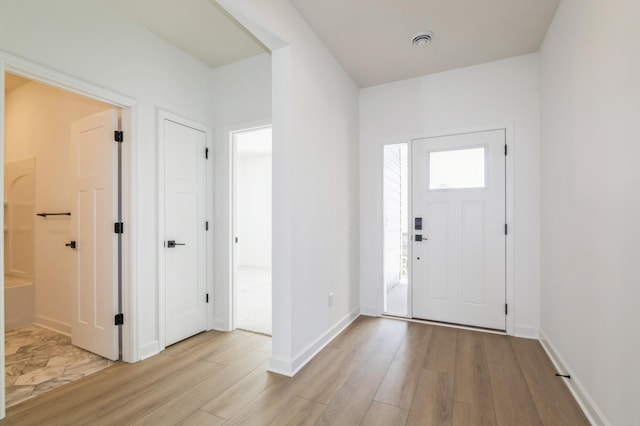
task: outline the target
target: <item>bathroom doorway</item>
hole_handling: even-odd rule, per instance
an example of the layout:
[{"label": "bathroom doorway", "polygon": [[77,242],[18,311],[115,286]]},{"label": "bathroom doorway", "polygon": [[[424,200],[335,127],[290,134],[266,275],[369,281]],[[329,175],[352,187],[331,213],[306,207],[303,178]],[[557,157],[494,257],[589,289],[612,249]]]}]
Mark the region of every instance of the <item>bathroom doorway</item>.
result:
[{"label": "bathroom doorway", "polygon": [[[9,406],[107,367],[118,357],[118,332],[111,327],[109,352],[105,354],[96,344],[100,339],[85,332],[90,325],[77,310],[81,303],[92,307],[94,299],[108,295],[88,292],[77,285],[86,281],[77,271],[95,270],[96,266],[90,259],[103,258],[107,251],[112,257],[109,274],[91,274],[97,277],[91,284],[92,288],[117,290],[116,245],[113,239],[113,218],[110,213],[117,210],[118,181],[114,166],[110,166],[99,184],[95,176],[99,163],[116,164],[117,152],[113,142],[113,126],[118,124],[119,110],[111,105],[78,95],[7,72],[5,76],[5,121],[4,228],[5,270],[5,404]],[[102,138],[109,133],[109,143],[100,156],[84,154],[95,151],[89,144],[99,127],[95,121],[99,115],[112,128],[101,131]],[[102,321],[113,325],[113,315],[91,312],[91,318],[105,317]],[[110,229],[91,232],[97,222],[108,223]],[[88,223],[84,218],[102,215],[106,217]],[[96,245],[96,241],[107,238],[108,244]],[[116,291],[112,291],[113,303],[117,303]]]}]

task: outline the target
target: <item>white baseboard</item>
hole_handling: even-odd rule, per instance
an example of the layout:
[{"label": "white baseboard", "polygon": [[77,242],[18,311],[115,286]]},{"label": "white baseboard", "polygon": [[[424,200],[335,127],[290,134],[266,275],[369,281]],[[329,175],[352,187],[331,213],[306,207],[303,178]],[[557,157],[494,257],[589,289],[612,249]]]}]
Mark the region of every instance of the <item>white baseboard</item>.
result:
[{"label": "white baseboard", "polygon": [[610,422],[605,417],[601,410],[598,407],[580,381],[553,344],[546,335],[543,330],[540,330],[540,341],[547,354],[558,371],[563,374],[569,374],[572,378],[564,381],[592,425],[610,426]]},{"label": "white baseboard", "polygon": [[229,332],[231,331],[225,322],[226,321],[220,320],[214,320],[212,329],[216,331]]},{"label": "white baseboard", "polygon": [[379,317],[380,315],[377,308],[376,307],[368,306],[361,306],[360,309],[360,314],[366,316],[375,317]]},{"label": "white baseboard", "polygon": [[34,319],[34,324],[54,331],[71,337],[71,324],[64,322],[42,315],[36,315]]},{"label": "white baseboard", "polygon": [[291,372],[293,369],[291,360],[280,358],[271,355],[268,371],[278,374],[291,377],[295,374]]},{"label": "white baseboard", "polygon": [[520,337],[532,339],[538,339],[539,337],[539,331],[538,329],[520,325],[516,324],[514,330],[514,334],[516,337]]},{"label": "white baseboard", "polygon": [[352,323],[359,315],[359,309],[354,309],[326,332],[306,347],[290,360],[275,357],[271,356],[269,371],[287,376],[292,377],[306,365],[310,361],[340,333]]},{"label": "white baseboard", "polygon": [[159,343],[160,342],[156,340],[151,342],[150,342],[141,346],[139,350],[140,360],[143,360],[151,357],[160,353]]}]

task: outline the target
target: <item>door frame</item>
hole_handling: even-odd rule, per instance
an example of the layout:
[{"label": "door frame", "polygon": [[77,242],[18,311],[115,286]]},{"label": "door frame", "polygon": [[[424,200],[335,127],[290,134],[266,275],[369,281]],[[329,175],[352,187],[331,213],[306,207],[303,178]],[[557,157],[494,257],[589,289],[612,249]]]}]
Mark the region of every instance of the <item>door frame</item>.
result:
[{"label": "door frame", "polygon": [[159,334],[158,351],[166,349],[166,338],[165,331],[166,311],[165,250],[164,244],[165,238],[165,216],[164,212],[165,194],[165,142],[164,121],[168,120],[203,132],[206,139],[205,148],[209,149],[209,156],[205,163],[205,174],[206,216],[209,222],[209,230],[206,234],[206,248],[205,259],[211,260],[206,264],[205,286],[210,297],[206,307],[207,331],[213,329],[215,297],[213,279],[214,271],[213,258],[214,248],[214,238],[215,228],[212,216],[213,208],[213,167],[208,164],[214,162],[214,155],[212,147],[212,136],[213,132],[211,128],[168,111],[158,108],[157,113],[158,139],[158,210],[158,257],[159,261],[158,278],[158,328]]},{"label": "door frame", "polygon": [[[62,73],[0,50],[0,173],[4,174],[5,119],[4,76],[6,71],[47,85],[106,103],[121,109],[121,128],[125,138],[122,148],[121,168],[122,172],[122,184],[121,203],[123,222],[127,223],[127,229],[136,229],[137,195],[137,177],[133,167],[137,158],[136,122],[137,108],[135,99],[111,90],[90,83],[68,74]],[[137,324],[137,287],[136,282],[137,246],[135,233],[123,233],[122,238],[122,312],[127,319],[122,327],[122,357],[124,362],[136,362],[139,358]],[[0,419],[5,416],[4,371],[5,367],[3,361],[0,365]],[[0,333],[4,334],[4,292],[0,292]],[[0,358],[4,361],[5,355],[4,345],[0,345]],[[0,198],[4,199],[4,188],[0,184]],[[4,272],[4,258],[0,255],[0,266]],[[4,284],[4,274],[0,274],[0,283]],[[4,222],[3,213],[0,213],[0,220]]]},{"label": "door frame", "polygon": [[[514,155],[516,151],[513,123],[498,123],[494,125],[487,125],[421,133],[403,138],[389,139],[382,142],[382,146],[400,143],[407,143],[409,151],[408,162],[408,172],[411,177],[411,155],[413,141],[421,139],[441,137],[498,130],[505,130],[505,142],[508,147],[508,154],[505,159],[505,219],[508,225],[508,231],[505,242],[505,302],[509,307],[506,317],[506,335],[515,335],[514,272],[514,241],[517,230],[517,225],[514,214]],[[413,275],[409,264],[408,276],[409,282],[408,294],[409,294],[408,318],[412,319]],[[380,272],[381,282],[378,298],[378,316],[382,315],[384,310],[384,286],[383,271]],[[413,216],[413,208],[411,198],[412,184],[409,178],[408,224]],[[382,194],[384,172],[380,173],[380,194]],[[380,260],[384,259],[384,242],[380,252]],[[379,163],[383,172],[384,159],[382,154]],[[409,256],[412,257],[412,245],[409,243]],[[384,223],[382,220],[380,228],[384,235]],[[380,205],[381,213],[384,206]]]},{"label": "door frame", "polygon": [[260,129],[273,127],[271,121],[260,121],[236,126],[228,130],[229,150],[229,235],[228,239],[229,255],[228,310],[228,330],[234,330],[236,326],[236,300],[237,302],[235,279],[236,255],[236,246],[233,241],[236,234],[237,192],[237,148],[235,138],[236,134]]}]

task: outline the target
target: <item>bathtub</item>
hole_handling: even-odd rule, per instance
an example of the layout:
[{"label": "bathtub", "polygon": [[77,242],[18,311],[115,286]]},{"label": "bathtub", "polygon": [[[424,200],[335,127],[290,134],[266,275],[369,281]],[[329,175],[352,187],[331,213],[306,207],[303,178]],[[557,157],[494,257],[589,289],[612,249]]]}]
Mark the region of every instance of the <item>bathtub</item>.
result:
[{"label": "bathtub", "polygon": [[33,323],[34,309],[34,286],[32,281],[27,279],[11,276],[5,276],[5,330],[8,331]]}]

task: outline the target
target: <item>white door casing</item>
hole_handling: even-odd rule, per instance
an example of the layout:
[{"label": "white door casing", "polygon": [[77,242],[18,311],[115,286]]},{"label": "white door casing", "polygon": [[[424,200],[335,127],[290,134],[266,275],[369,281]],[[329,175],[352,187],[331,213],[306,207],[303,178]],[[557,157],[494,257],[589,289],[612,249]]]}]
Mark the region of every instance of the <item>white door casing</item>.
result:
[{"label": "white door casing", "polygon": [[[421,139],[412,141],[412,234],[412,262],[413,317],[418,318],[502,330],[506,330],[505,299],[506,265],[505,210],[505,129]],[[465,156],[472,152],[479,158],[483,158],[484,182],[467,184],[463,181],[457,188],[454,182],[453,188],[435,181],[430,183],[432,176],[430,159],[436,162],[444,156]],[[415,230],[415,218],[422,218],[422,230]],[[433,173],[438,174],[437,164],[433,163]],[[424,241],[416,241],[416,235],[421,235]],[[466,165],[464,169],[474,169]]]},{"label": "white door casing", "polygon": [[114,232],[114,223],[117,219],[118,210],[116,144],[114,140],[114,132],[118,124],[117,110],[111,109],[71,123],[71,170],[74,189],[74,198],[71,209],[71,227],[76,247],[70,248],[73,252],[73,300],[74,312],[71,326],[72,332],[72,344],[112,360],[119,359],[118,330],[113,321],[118,308],[117,257],[117,236]]},{"label": "white door casing", "polygon": [[164,207],[164,226],[163,235],[165,303],[165,346],[177,342],[207,329],[206,252],[206,166],[205,151],[207,147],[207,134],[203,131],[164,117],[162,124],[164,139]]}]

